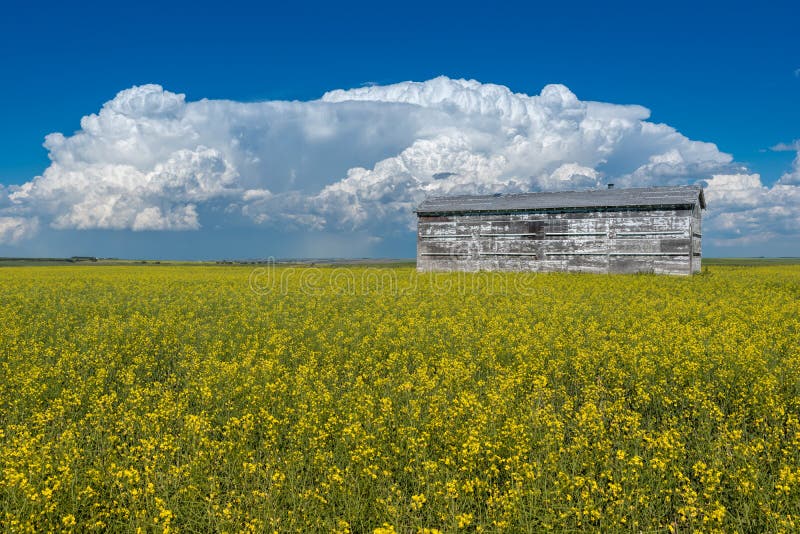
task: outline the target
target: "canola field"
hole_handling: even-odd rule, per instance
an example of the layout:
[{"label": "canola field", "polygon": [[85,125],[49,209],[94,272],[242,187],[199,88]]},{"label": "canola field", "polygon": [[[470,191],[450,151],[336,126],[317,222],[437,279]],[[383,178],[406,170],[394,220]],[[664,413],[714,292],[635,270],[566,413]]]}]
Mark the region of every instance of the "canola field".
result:
[{"label": "canola field", "polygon": [[382,533],[591,531],[624,532],[797,532],[800,528],[800,265],[757,267],[712,266],[693,278],[634,275],[528,274],[418,275],[411,269],[172,266],[0,268],[0,531],[231,532],[369,532]]}]

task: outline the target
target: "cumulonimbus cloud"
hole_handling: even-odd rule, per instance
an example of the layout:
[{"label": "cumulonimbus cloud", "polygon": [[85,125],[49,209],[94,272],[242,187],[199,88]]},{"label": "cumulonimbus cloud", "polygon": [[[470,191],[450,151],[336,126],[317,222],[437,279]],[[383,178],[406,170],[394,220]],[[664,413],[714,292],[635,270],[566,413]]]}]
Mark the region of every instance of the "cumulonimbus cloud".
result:
[{"label": "cumulonimbus cloud", "polygon": [[41,224],[60,229],[196,230],[205,227],[252,225],[285,230],[322,229],[345,232],[356,230],[380,237],[413,228],[413,207],[429,194],[486,193],[593,188],[610,179],[622,186],[701,183],[706,185],[710,208],[706,230],[719,244],[786,234],[796,236],[800,212],[800,162],[771,188],[713,144],[689,139],[668,125],[650,122],[647,108],[580,100],[564,85],[548,85],[537,95],[516,94],[504,86],[440,77],[427,81],[329,91],[318,100],[305,102],[274,101],[246,103],[223,100],[186,101],[184,96],[150,84],[123,90],[94,114],[82,118],[80,129],[72,135],[50,134],[44,142],[52,162],[42,174],[23,184],[0,189],[0,242],[11,243],[31,238]]}]

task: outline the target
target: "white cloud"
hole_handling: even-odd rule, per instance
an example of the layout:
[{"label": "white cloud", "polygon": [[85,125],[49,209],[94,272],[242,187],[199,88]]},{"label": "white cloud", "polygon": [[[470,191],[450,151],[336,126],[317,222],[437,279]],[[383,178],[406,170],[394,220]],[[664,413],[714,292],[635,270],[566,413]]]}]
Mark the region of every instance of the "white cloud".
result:
[{"label": "white cloud", "polygon": [[781,185],[789,185],[800,186],[800,139],[791,141],[790,143],[781,142],[769,148],[770,150],[778,152],[796,152],[796,156],[792,163],[791,169],[782,175],[778,182]]},{"label": "white cloud", "polygon": [[[51,227],[59,229],[92,229],[175,230],[196,229],[200,227],[194,203],[214,200],[239,193],[236,189],[229,189],[235,178],[235,172],[219,151],[200,146],[193,150],[179,149],[165,156],[163,161],[153,161],[152,166],[143,167],[134,165],[129,161],[108,162],[75,158],[77,151],[61,152],[66,140],[61,136],[56,144],[50,143],[53,162],[44,174],[16,189],[8,196],[18,209],[32,207],[38,213],[51,216]],[[131,158],[114,153],[124,160]]]},{"label": "white cloud", "polygon": [[709,217],[705,227],[711,231],[709,236],[716,245],[738,245],[761,242],[781,236],[797,236],[800,225],[800,187],[779,183],[771,187],[763,186],[759,174],[736,174],[732,175],[717,175],[707,181],[706,196],[709,207]]},{"label": "white cloud", "polygon": [[792,151],[796,151],[800,150],[800,140],[795,140],[789,143],[782,142],[770,147],[770,150],[778,152]]},{"label": "white cloud", "polygon": [[34,218],[14,217],[0,216],[0,243],[16,243],[20,241],[31,237],[36,234],[38,227],[38,220]]},{"label": "white cloud", "polygon": [[582,101],[563,85],[548,85],[537,95],[516,94],[504,86],[440,77],[432,80],[330,91],[317,101],[244,103],[221,100],[186,101],[184,96],[152,84],[123,90],[97,113],[81,119],[81,129],[72,135],[50,134],[44,142],[53,163],[38,177],[0,192],[0,243],[30,238],[38,221],[54,229],[190,230],[248,225],[284,230],[311,229],[381,237],[406,232],[413,226],[413,207],[428,194],[482,193],[591,188],[611,179],[620,186],[694,183],[707,179],[710,210],[708,227],[724,243],[746,235],[796,233],[796,207],[799,163],[771,189],[711,143],[691,140],[668,125],[649,122],[649,111],[641,106]]},{"label": "white cloud", "polygon": [[782,175],[778,183],[781,185],[792,186],[800,186],[800,148],[799,148],[796,156],[793,161],[791,170],[786,173]]}]

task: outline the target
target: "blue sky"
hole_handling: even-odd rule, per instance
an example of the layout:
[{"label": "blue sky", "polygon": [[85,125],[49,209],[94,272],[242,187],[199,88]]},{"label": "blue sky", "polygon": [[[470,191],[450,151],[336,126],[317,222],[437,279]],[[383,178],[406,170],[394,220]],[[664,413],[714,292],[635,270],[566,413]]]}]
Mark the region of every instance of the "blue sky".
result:
[{"label": "blue sky", "polygon": [[[487,3],[331,3],[291,5],[230,2],[211,4],[199,2],[42,4],[3,2],[0,15],[0,65],[5,74],[0,93],[4,129],[0,130],[0,185],[19,186],[42,174],[51,162],[42,143],[46,135],[58,131],[69,137],[81,128],[80,118],[97,112],[119,92],[143,84],[157,84],[191,102],[203,99],[251,102],[318,99],[329,90],[391,85],[408,80],[421,82],[442,76],[504,86],[516,93],[538,95],[547,84],[563,84],[582,101],[640,105],[650,110],[649,122],[667,124],[688,139],[713,143],[747,174],[759,174],[762,186],[770,187],[791,170],[797,150],[773,151],[770,147],[800,139],[800,41],[796,33],[800,10],[795,2],[747,3],[647,2],[523,3],[492,6]],[[83,254],[189,258],[278,255],[414,255],[412,233],[385,236],[357,225],[299,225],[289,231],[275,223],[253,225],[214,216],[223,208],[201,204],[194,197],[202,230],[138,228],[129,225],[55,223],[58,214],[39,212],[47,202],[31,203],[24,214],[8,212],[8,217],[38,218],[38,230],[29,237],[0,245],[0,254]],[[719,224],[719,244],[708,242],[707,252],[717,255],[800,255],[798,235],[787,230],[796,213],[764,234],[768,241],[737,239],[724,234],[731,225]],[[330,182],[342,179],[350,167],[372,167],[420,137],[418,133],[394,144],[367,149],[351,163],[336,162]],[[289,164],[275,167],[272,172],[303,172]],[[374,245],[352,247],[348,235]],[[298,249],[292,232],[308,237]],[[250,190],[276,190],[270,181]]]}]

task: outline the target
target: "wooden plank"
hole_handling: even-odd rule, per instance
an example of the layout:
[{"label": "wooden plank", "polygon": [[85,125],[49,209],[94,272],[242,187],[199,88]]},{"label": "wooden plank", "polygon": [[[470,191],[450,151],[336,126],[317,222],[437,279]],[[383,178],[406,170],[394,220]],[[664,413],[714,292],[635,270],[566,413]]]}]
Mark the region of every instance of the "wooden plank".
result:
[{"label": "wooden plank", "polygon": [[515,270],[538,271],[559,270],[597,272],[651,272],[683,274],[699,270],[700,260],[701,240],[699,233],[699,215],[687,210],[654,210],[650,212],[630,211],[584,213],[517,213],[505,215],[485,214],[420,217],[418,229],[418,269],[423,270]]}]

